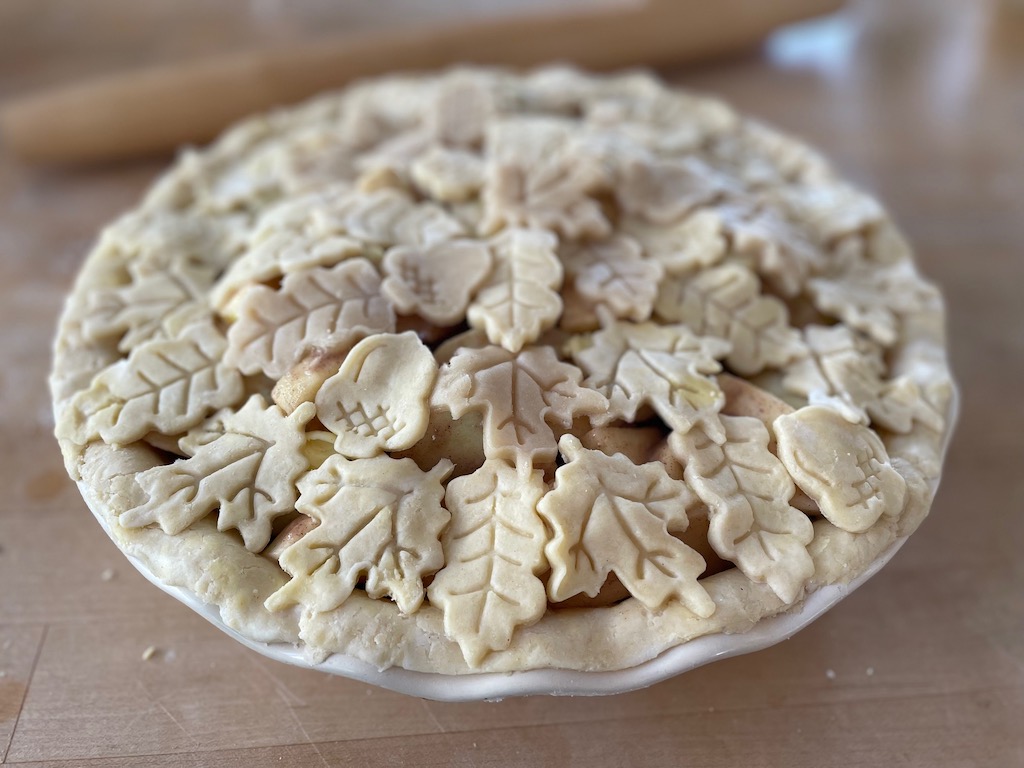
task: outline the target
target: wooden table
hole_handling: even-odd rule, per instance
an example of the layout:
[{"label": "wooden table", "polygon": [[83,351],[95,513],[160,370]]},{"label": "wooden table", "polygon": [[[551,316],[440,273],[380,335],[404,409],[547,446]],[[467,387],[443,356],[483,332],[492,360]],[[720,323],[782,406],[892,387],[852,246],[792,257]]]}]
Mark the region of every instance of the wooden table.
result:
[{"label": "wooden table", "polygon": [[[784,766],[1024,766],[1024,300],[1024,14],[983,1],[860,2],[845,20],[782,36],[747,58],[669,75],[678,84],[719,92],[743,109],[799,134],[826,150],[848,176],[882,196],[917,246],[921,265],[948,292],[954,365],[962,388],[962,412],[941,494],[927,523],[881,574],[797,638],[764,652],[715,664],[641,692],[601,699],[529,698],[493,704],[434,704],[268,661],[238,645],[138,576],[96,525],[65,475],[54,439],[45,384],[51,336],[60,302],[98,227],[134,201],[160,166],[156,163],[67,173],[41,172],[0,157],[0,483],[0,756],[16,765],[223,766],[391,764],[395,765]],[[300,3],[293,18],[272,2],[5,0],[0,9],[0,96],[90,71],[312,33],[323,27],[324,4]],[[401,3],[383,2],[376,17],[335,10],[336,21],[369,26]]]}]

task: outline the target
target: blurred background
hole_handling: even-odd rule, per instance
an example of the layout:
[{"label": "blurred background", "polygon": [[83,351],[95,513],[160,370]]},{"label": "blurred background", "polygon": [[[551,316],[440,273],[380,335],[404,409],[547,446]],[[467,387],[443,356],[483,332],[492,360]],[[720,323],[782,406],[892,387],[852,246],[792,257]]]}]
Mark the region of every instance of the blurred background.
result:
[{"label": "blurred background", "polygon": [[[46,765],[340,765],[355,762],[430,765],[677,765],[681,759],[704,766],[1024,766],[1024,557],[1024,409],[1019,404],[1024,362],[1024,14],[1020,0],[850,0],[840,11],[784,26],[726,53],[660,57],[657,70],[674,85],[708,92],[819,147],[849,179],[879,195],[914,244],[922,271],[946,292],[953,364],[962,392],[960,421],[932,515],[885,571],[793,640],[761,653],[712,665],[640,692],[604,699],[527,699],[491,705],[450,705],[420,701],[304,670],[281,667],[248,652],[137,576],[94,522],[62,468],[45,389],[49,348],[61,302],[98,229],[141,196],[170,155],[71,168],[28,163],[0,140],[0,613],[0,763]],[[285,49],[344,36],[366,45],[374,36],[533,13],[598,12],[630,5],[619,0],[174,0],[1,0],[0,5],[0,109],[49,88],[160,64],[171,67],[229,53]],[[149,645],[174,651],[139,661]],[[692,1],[699,13],[716,4]]]}]

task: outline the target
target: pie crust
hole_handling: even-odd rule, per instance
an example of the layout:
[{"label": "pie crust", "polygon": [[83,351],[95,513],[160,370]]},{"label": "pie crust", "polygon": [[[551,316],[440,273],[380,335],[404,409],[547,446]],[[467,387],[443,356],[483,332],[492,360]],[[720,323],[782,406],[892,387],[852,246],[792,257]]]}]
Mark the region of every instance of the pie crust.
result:
[{"label": "pie crust", "polygon": [[797,608],[816,588],[852,581],[925,518],[936,487],[954,392],[946,360],[942,296],[915,271],[910,249],[876,200],[842,182],[817,153],[713,100],[673,90],[644,73],[600,77],[549,67],[524,75],[477,68],[369,81],[299,106],[246,120],[203,151],[186,151],[138,206],[105,229],[79,275],[59,326],[52,383],[58,437],[70,476],[80,484],[114,542],[165,584],[193,593],[250,642],[295,644],[314,663],[336,652],[382,668],[453,674],[541,669],[628,669],[703,634],[743,632],[768,617]]}]

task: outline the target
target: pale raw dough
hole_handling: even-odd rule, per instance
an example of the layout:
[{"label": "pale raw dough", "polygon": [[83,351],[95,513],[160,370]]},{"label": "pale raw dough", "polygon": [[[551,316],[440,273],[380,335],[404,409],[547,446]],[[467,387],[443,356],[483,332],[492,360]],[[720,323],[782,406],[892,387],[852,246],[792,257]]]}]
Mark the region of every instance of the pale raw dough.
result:
[{"label": "pale raw dough", "polygon": [[113,541],[161,580],[217,607],[225,624],[255,642],[295,644],[313,661],[338,652],[378,666],[451,674],[548,668],[607,670],[629,668],[702,634],[744,632],[765,618],[797,607],[811,590],[852,580],[925,517],[937,484],[954,391],[946,360],[941,296],[916,273],[909,248],[877,202],[840,181],[817,153],[713,100],[673,91],[643,73],[601,77],[553,67],[522,75],[479,68],[377,80],[241,123],[206,150],[186,152],[135,210],[107,227],[82,269],[60,322],[51,388],[65,463]]}]

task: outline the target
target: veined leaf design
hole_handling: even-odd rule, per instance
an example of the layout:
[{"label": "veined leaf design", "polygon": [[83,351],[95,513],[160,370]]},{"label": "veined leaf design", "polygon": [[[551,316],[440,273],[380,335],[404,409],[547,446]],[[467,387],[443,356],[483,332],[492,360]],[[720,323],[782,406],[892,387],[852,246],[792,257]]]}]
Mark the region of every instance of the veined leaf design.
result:
[{"label": "veined leaf design", "polygon": [[786,306],[778,298],[761,295],[759,281],[751,271],[737,264],[728,264],[701,273],[691,279],[681,278],[663,282],[656,306],[657,315],[671,322],[681,322],[699,334],[728,340],[732,346],[725,360],[732,369],[743,375],[753,375],[768,367],[781,367],[800,355],[804,350],[799,331],[789,326]]},{"label": "veined leaf design", "polygon": [[385,454],[367,459],[348,460],[336,453],[300,481],[297,509],[320,524],[282,552],[279,563],[293,578],[267,599],[266,606],[273,611],[300,603],[315,612],[331,611],[345,602],[363,577],[367,594],[372,598],[393,597],[402,613],[414,613],[424,598],[423,578],[444,565],[444,555],[438,538],[451,516],[441,503],[445,491],[441,483],[453,469],[450,461],[444,459],[428,472],[421,471],[412,459],[395,459]]},{"label": "veined leaf design", "polygon": [[649,319],[664,270],[660,262],[643,258],[640,246],[634,239],[626,236],[616,236],[604,241],[571,245],[563,248],[560,253],[567,272],[572,278],[576,291],[594,307],[605,306],[613,316],[639,322]]},{"label": "veined leaf design", "polygon": [[206,306],[199,298],[212,281],[212,270],[181,263],[165,270],[141,269],[137,263],[129,262],[131,282],[126,285],[96,290],[88,296],[88,315],[83,319],[82,330],[86,338],[95,340],[121,335],[118,347],[122,351],[128,351],[145,341],[159,337],[164,332],[163,325],[168,322],[180,326],[209,312]]},{"label": "veined leaf design", "polygon": [[556,471],[556,487],[542,499],[537,509],[555,531],[545,551],[552,570],[547,592],[554,603],[580,593],[595,597],[612,571],[633,596],[650,609],[657,609],[671,599],[679,600],[697,615],[707,617],[715,611],[715,604],[697,580],[705,568],[704,558],[672,534],[687,530],[687,511],[696,501],[684,483],[671,479],[660,462],[637,465],[621,454],[609,456],[600,451],[584,449],[577,438],[565,434],[558,445],[567,463]]},{"label": "veined leaf design", "polygon": [[293,511],[297,495],[295,482],[309,466],[302,452],[306,441],[304,426],[316,413],[313,404],[305,403],[288,417],[275,405],[267,406],[261,396],[255,395],[239,410],[220,418],[193,448],[193,455],[169,465],[155,467],[138,474],[138,483],[150,496],[145,503],[122,514],[118,522],[127,529],[157,523],[168,534],[177,534],[217,508],[219,530],[238,529],[249,551],[259,552],[269,544],[274,518]]},{"label": "veined leaf design", "polygon": [[562,265],[555,252],[556,240],[549,232],[515,229],[506,231],[491,242],[496,265],[467,309],[467,321],[473,327],[485,330],[491,342],[502,346],[512,352],[517,352],[557,322],[562,306],[558,291],[563,279]]},{"label": "veined leaf design", "polygon": [[807,353],[788,367],[782,383],[786,389],[817,404],[827,405],[839,411],[847,420],[866,423],[870,421],[894,432],[907,433],[916,421],[936,431],[943,429],[944,415],[926,399],[919,386],[908,377],[887,380],[882,378],[885,368],[880,351],[870,342],[843,326],[808,326],[804,331]]},{"label": "veined leaf design", "polygon": [[729,353],[729,343],[719,339],[695,336],[686,326],[616,321],[592,335],[589,345],[579,344],[572,349],[573,358],[588,375],[586,384],[605,393],[611,406],[602,418],[606,422],[616,418],[633,421],[641,405],[648,404],[674,430],[685,432],[695,425],[702,424],[712,436],[722,437],[716,416],[724,402],[724,397],[711,376],[722,369],[717,359]]},{"label": "veined leaf design", "polygon": [[573,366],[559,361],[551,347],[531,347],[515,355],[502,347],[489,346],[480,349],[462,348],[442,367],[433,398],[434,404],[446,407],[457,420],[470,410],[484,413],[484,453],[487,458],[504,460],[520,466],[549,463],[555,459],[557,442],[549,421],[570,427],[575,416],[600,414],[607,408],[604,395],[580,385],[582,373]]},{"label": "veined leaf design", "polygon": [[225,362],[249,374],[261,371],[272,378],[280,378],[313,348],[334,349],[349,346],[362,335],[374,332],[391,332],[394,328],[394,315],[390,305],[380,292],[381,280],[372,265],[365,258],[347,260],[330,269],[320,268],[288,274],[277,291],[262,285],[248,287],[239,297],[239,316],[229,329]]},{"label": "veined leaf design", "polygon": [[547,564],[543,553],[548,534],[535,508],[546,490],[541,470],[518,470],[502,461],[490,459],[473,474],[451,480],[446,491],[446,504],[452,515],[452,522],[442,537],[446,565],[435,577],[428,591],[431,603],[443,610],[446,633],[459,644],[468,662],[476,667],[489,652],[507,649],[517,627],[534,623],[542,616],[546,608],[545,586],[538,576]]},{"label": "veined leaf design", "polygon": [[145,342],[132,350],[127,358],[107,368],[95,377],[90,387],[73,396],[57,435],[81,445],[98,438],[113,444],[130,444],[153,430],[168,435],[180,434],[198,424],[212,411],[238,403],[244,396],[243,381],[237,370],[221,362],[226,340],[209,319],[187,326],[178,338]]},{"label": "veined leaf design", "polygon": [[684,479],[710,510],[709,542],[718,554],[734,563],[754,582],[767,584],[786,605],[795,602],[815,570],[807,546],[814,536],[810,518],[787,503],[795,491],[792,480],[781,462],[768,449],[769,431],[759,419],[751,417],[720,416],[726,439],[720,444],[698,429],[683,434],[673,433],[668,444],[676,457],[685,464]]}]

